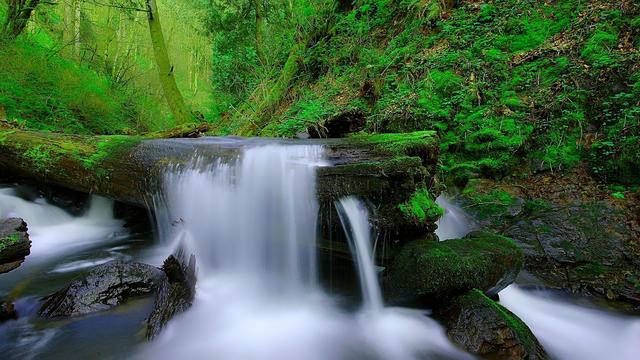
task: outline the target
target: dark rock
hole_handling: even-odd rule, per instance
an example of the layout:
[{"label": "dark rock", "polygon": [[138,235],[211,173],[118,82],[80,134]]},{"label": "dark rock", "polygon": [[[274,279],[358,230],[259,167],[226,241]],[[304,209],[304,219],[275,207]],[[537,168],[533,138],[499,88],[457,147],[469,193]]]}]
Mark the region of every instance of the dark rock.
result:
[{"label": "dark rock", "polygon": [[425,240],[411,242],[405,245],[395,257],[388,270],[388,274],[385,279],[385,290],[391,302],[424,305],[428,306],[444,302],[448,299],[464,294],[473,289],[478,288],[490,295],[496,294],[514,281],[523,266],[524,260],[522,252],[510,239],[485,232],[475,232],[462,239],[449,240],[441,242]]},{"label": "dark rock", "polygon": [[27,225],[21,218],[11,218],[0,221],[0,273],[6,273],[20,266],[25,259],[30,253],[31,242],[27,232]]},{"label": "dark rock", "polygon": [[526,269],[550,287],[566,289],[573,293],[601,297],[610,300],[623,301],[640,304],[640,245],[637,239],[629,230],[620,211],[603,202],[562,206],[552,204],[517,217],[504,229],[504,234],[512,238],[524,251],[526,258]]},{"label": "dark rock", "polygon": [[449,338],[465,350],[486,359],[533,360],[549,359],[548,355],[525,323],[507,309],[492,300],[480,291],[474,289],[465,295],[457,298],[445,307],[436,309],[434,314],[446,327]]},{"label": "dark rock", "polygon": [[176,256],[171,256],[165,260],[162,269],[165,273],[167,277],[161,283],[156,296],[154,308],[147,321],[147,339],[151,340],[157,336],[171,318],[191,307],[195,294],[195,285],[196,281],[195,272],[195,258],[192,254],[188,262],[178,259],[183,259],[183,255],[180,251]]},{"label": "dark rock", "polygon": [[8,302],[0,301],[0,323],[9,320],[17,319],[17,314],[14,307],[13,303]]},{"label": "dark rock", "polygon": [[330,117],[323,122],[310,128],[307,130],[311,138],[341,138],[348,134],[361,131],[363,130],[366,122],[365,115],[363,111],[359,109],[351,109]]},{"label": "dark rock", "polygon": [[44,302],[39,311],[41,316],[48,318],[80,316],[110,309],[124,302],[133,297],[150,294],[157,289],[166,277],[161,270],[146,264],[116,260],[96,267],[86,275],[73,281],[69,286],[45,298]]}]

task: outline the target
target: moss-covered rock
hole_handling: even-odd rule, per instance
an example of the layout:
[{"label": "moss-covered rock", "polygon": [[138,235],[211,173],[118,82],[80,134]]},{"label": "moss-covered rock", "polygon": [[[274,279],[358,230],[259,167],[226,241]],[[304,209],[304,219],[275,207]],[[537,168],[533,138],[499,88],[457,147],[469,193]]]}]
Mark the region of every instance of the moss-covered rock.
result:
[{"label": "moss-covered rock", "polygon": [[27,231],[27,225],[22,219],[16,218],[11,218],[0,221],[0,274],[10,271],[20,266],[25,259],[30,253],[31,242],[29,239]]},{"label": "moss-covered rock", "polygon": [[385,278],[386,293],[391,301],[403,303],[415,303],[423,305],[434,305],[463,294],[475,288],[480,289],[491,295],[496,294],[514,281],[524,262],[523,254],[517,246],[508,238],[484,232],[475,232],[464,238],[439,242],[426,240],[409,242],[396,255]]},{"label": "moss-covered rock", "polygon": [[445,307],[437,309],[434,314],[446,326],[448,335],[451,340],[467,351],[486,359],[532,360],[549,359],[548,355],[525,323],[507,309],[492,300],[479,290],[475,289],[465,295],[457,298]]}]

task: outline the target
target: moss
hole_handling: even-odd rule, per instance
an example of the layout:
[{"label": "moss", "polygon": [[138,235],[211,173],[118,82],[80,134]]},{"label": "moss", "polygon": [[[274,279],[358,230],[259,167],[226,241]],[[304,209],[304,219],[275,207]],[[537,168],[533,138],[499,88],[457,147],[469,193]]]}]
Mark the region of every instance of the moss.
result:
[{"label": "moss", "polygon": [[581,264],[572,270],[579,276],[590,279],[592,279],[604,274],[606,273],[605,267],[601,264],[594,262],[586,262],[588,263]]},{"label": "moss", "polygon": [[531,351],[536,347],[537,341],[532,333],[525,323],[519,318],[508,310],[488,297],[481,291],[477,289],[473,289],[470,296],[480,298],[484,303],[488,305],[499,314],[506,324],[515,334],[518,339],[527,350]]},{"label": "moss", "polygon": [[20,235],[16,234],[11,234],[5,237],[1,238],[0,239],[0,252],[9,246],[16,244],[20,239]]},{"label": "moss", "polygon": [[426,240],[410,242],[403,247],[395,257],[390,269],[388,283],[392,296],[403,298],[417,298],[427,302],[440,301],[448,297],[462,294],[474,288],[478,288],[484,291],[498,291],[514,280],[524,263],[524,255],[517,245],[507,238],[497,235],[478,231],[465,238],[438,242]]},{"label": "moss", "polygon": [[408,201],[402,204],[398,205],[399,209],[407,219],[417,223],[434,222],[444,214],[444,209],[439,206],[434,200],[426,188],[417,189]]},{"label": "moss", "polygon": [[437,137],[435,131],[419,131],[410,133],[395,133],[368,135],[362,135],[353,137],[352,139],[359,142],[365,142],[373,145],[375,149],[381,152],[394,155],[420,155],[427,151],[432,151],[437,144]]}]

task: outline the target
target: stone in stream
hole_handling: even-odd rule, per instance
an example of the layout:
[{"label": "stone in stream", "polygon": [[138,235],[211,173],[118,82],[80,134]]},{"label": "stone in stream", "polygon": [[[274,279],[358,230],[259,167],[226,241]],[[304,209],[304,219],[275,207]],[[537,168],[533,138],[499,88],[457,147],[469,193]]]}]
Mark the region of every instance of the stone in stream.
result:
[{"label": "stone in stream", "polygon": [[191,307],[195,294],[196,273],[195,262],[195,257],[192,255],[187,263],[183,254],[180,250],[176,256],[172,255],[164,261],[162,269],[167,275],[160,285],[155,298],[154,308],[147,321],[147,331],[146,336],[148,340],[154,339],[162,330],[169,320],[176,315],[186,310]]},{"label": "stone in stream", "polygon": [[545,351],[527,325],[515,315],[499,304],[490,299],[479,290],[475,289],[465,295],[457,298],[450,303],[435,310],[434,314],[446,327],[449,338],[465,350],[486,359],[499,360],[535,360],[550,359]]},{"label": "stone in stream", "polygon": [[510,239],[487,232],[474,232],[461,239],[457,239],[440,242],[428,240],[415,241],[407,244],[397,253],[389,268],[385,281],[385,292],[390,301],[396,303],[430,306],[438,304],[477,288],[492,296],[496,294],[514,281],[523,266],[524,258],[520,249]]},{"label": "stone in stream", "polygon": [[155,291],[166,278],[164,272],[150,265],[139,263],[116,260],[93,268],[88,274],[75,280],[67,287],[51,295],[47,296],[39,311],[40,315],[46,318],[51,318],[81,316],[110,309],[125,302],[131,298],[149,294]]},{"label": "stone in stream", "polygon": [[17,319],[17,314],[15,310],[14,304],[10,302],[0,301],[0,323],[9,320]]},{"label": "stone in stream", "polygon": [[30,253],[31,242],[27,232],[27,225],[21,218],[11,218],[0,221],[0,274],[8,272],[18,267],[23,263],[25,259]]}]

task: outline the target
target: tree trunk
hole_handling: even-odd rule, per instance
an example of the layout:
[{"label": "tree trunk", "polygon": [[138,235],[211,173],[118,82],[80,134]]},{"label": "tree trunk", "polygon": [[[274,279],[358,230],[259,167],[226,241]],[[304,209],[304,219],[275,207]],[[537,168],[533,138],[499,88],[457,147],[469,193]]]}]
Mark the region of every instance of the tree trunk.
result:
[{"label": "tree trunk", "polygon": [[8,0],[7,3],[8,6],[7,11],[7,18],[5,22],[3,31],[6,36],[11,39],[14,39],[23,32],[26,27],[33,12],[39,4],[41,0]]},{"label": "tree trunk", "polygon": [[73,31],[74,37],[74,55],[77,60],[81,59],[81,18],[82,0],[75,0],[74,7],[74,33]]},{"label": "tree trunk", "polygon": [[194,121],[193,117],[187,109],[183,97],[178,88],[174,75],[174,69],[170,62],[162,30],[159,13],[155,0],[146,0],[148,12],[148,20],[152,45],[157,68],[161,85],[166,100],[177,124],[182,124],[189,123]]},{"label": "tree trunk", "polygon": [[262,5],[261,0],[254,0],[255,16],[256,24],[255,22],[256,29],[255,33],[256,51],[258,58],[262,66],[266,66],[268,65],[266,56],[264,52],[263,41],[263,36],[264,32],[265,22],[264,18],[262,14]]}]

